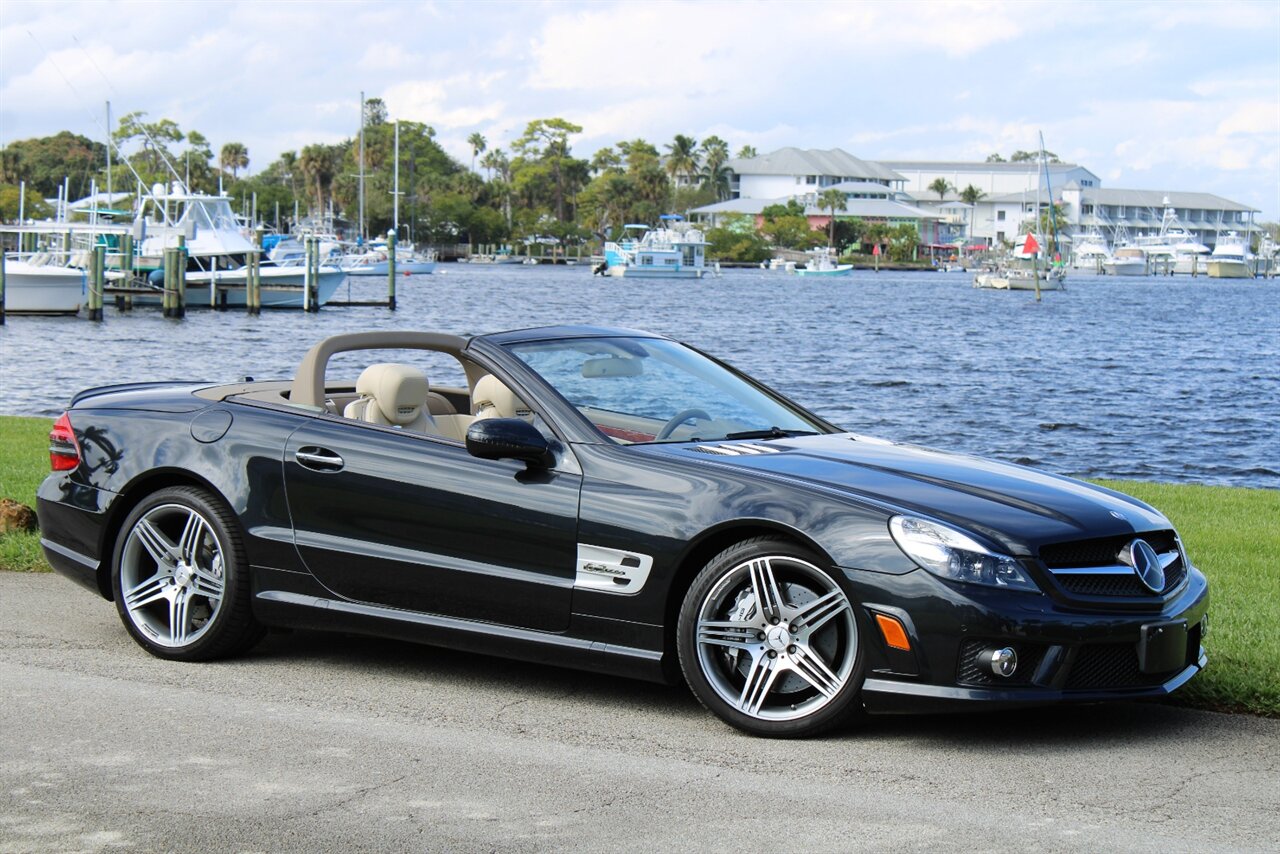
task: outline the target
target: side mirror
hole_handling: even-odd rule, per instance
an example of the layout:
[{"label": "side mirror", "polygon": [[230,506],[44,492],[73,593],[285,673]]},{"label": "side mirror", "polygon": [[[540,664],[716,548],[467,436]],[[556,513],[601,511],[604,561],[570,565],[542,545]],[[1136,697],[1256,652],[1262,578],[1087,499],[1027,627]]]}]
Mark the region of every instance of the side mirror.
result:
[{"label": "side mirror", "polygon": [[532,424],[520,418],[492,418],[475,421],[468,429],[465,442],[468,453],[478,458],[494,460],[505,459],[515,459],[523,461],[531,466],[548,467],[554,460],[548,441]]}]

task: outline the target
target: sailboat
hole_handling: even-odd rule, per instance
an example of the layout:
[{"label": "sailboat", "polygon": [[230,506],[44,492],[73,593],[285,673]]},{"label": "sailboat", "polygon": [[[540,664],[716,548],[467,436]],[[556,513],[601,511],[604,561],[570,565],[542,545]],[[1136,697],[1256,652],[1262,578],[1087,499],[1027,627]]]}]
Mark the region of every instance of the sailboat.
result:
[{"label": "sailboat", "polygon": [[[1043,137],[1041,133],[1040,140],[1040,167],[1045,186],[1049,188],[1049,217],[1055,249],[1051,260],[1047,259],[1042,269],[1041,260],[1043,235],[1037,237],[1036,233],[1028,232],[1022,244],[1014,254],[1000,262],[994,269],[975,274],[973,287],[1007,290],[1034,290],[1039,300],[1040,292],[1046,290],[1064,290],[1066,271],[1056,247],[1057,241],[1056,218],[1053,214],[1052,192],[1050,186]],[[1039,229],[1039,212],[1041,208],[1040,185],[1038,181],[1035,228]]]},{"label": "sailboat", "polygon": [[[389,248],[385,240],[377,240],[363,247],[363,251],[349,253],[342,258],[341,269],[349,276],[388,276],[390,269]],[[424,253],[414,251],[412,243],[396,243],[395,272],[406,275],[431,274],[437,265],[434,250],[428,250]],[[393,223],[394,234],[399,235],[399,222],[398,217],[399,199],[402,194],[399,188],[399,122],[396,121],[394,134]],[[360,172],[361,197],[363,200],[364,171],[362,153]],[[360,227],[363,235],[363,206]]]}]

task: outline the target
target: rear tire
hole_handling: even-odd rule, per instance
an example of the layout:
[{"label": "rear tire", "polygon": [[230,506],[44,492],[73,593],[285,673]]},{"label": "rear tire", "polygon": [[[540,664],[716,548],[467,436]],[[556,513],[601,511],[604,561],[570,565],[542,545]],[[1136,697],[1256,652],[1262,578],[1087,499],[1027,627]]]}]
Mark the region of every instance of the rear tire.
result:
[{"label": "rear tire", "polygon": [[712,559],[695,578],[683,602],[677,625],[678,654],[685,679],[700,702],[725,722],[750,734],[772,737],[808,737],[829,730],[861,711],[860,692],[864,676],[864,657],[855,607],[837,578],[816,554],[790,541],[772,537],[759,537],[733,545]]},{"label": "rear tire", "polygon": [[112,556],[112,585],[115,602],[124,626],[136,642],[153,655],[167,660],[202,661],[235,655],[248,650],[266,633],[252,615],[247,558],[238,523],[229,508],[216,496],[203,488],[183,486],[161,489],[142,500],[125,519]]}]

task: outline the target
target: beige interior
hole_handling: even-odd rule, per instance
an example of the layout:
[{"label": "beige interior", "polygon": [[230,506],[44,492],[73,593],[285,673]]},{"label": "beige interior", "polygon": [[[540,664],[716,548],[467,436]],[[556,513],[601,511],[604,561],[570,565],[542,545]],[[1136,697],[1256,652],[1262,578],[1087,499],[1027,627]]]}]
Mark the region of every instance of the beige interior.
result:
[{"label": "beige interior", "polygon": [[414,366],[395,363],[380,363],[368,367],[361,373],[356,385],[357,399],[345,405],[342,412],[344,417],[368,423],[397,427],[410,431],[439,436],[462,442],[473,417],[457,414],[443,396],[432,392],[426,374]]},{"label": "beige interior", "polygon": [[483,377],[478,380],[472,393],[472,410],[476,420],[495,418],[531,417],[531,410],[509,388],[494,376],[490,374]]}]

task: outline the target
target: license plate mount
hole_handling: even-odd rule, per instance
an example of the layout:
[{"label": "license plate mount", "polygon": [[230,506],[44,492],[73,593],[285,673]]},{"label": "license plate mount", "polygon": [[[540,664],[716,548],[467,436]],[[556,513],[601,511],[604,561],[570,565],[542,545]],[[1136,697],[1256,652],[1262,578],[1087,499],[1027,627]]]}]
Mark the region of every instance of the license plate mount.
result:
[{"label": "license plate mount", "polygon": [[1138,650],[1139,667],[1142,673],[1148,674],[1168,673],[1182,668],[1185,663],[1188,631],[1186,619],[1142,625]]}]

